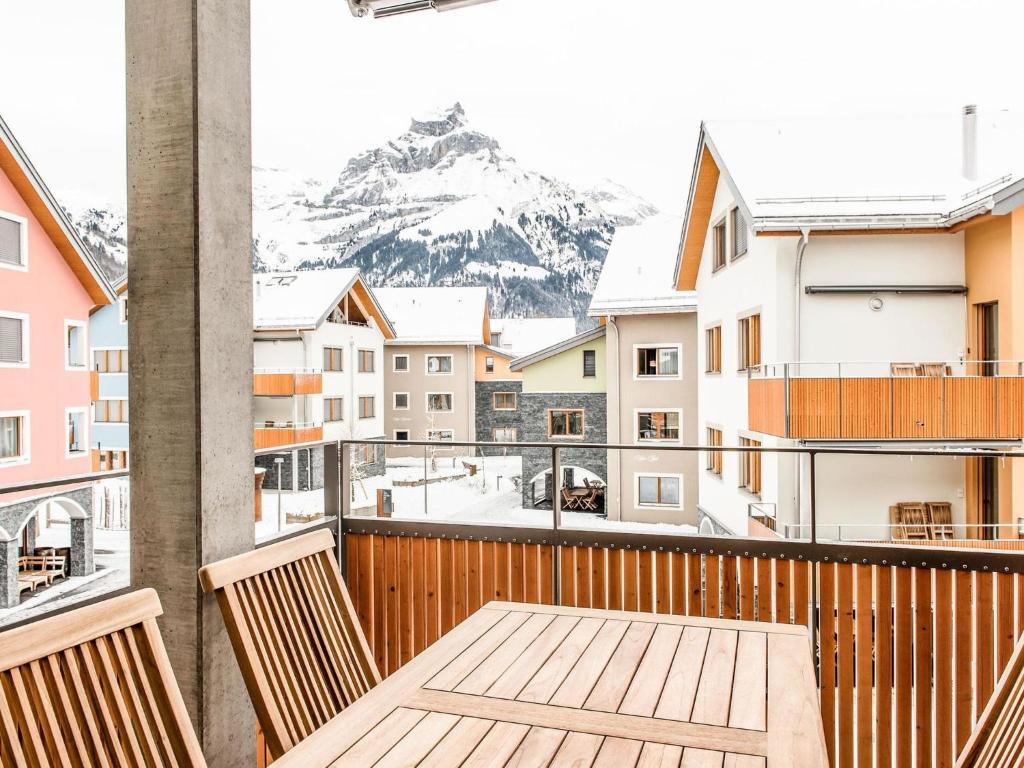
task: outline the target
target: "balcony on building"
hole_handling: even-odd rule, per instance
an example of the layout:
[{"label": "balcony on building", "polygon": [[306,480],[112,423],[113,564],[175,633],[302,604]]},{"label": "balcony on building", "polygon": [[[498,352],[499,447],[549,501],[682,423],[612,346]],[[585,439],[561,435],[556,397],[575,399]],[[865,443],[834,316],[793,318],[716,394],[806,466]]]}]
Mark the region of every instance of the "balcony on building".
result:
[{"label": "balcony on building", "polygon": [[793,439],[852,440],[929,440],[933,441],[1010,440],[1024,439],[1024,363],[1017,361],[961,361],[811,362],[766,364],[748,374],[748,426],[752,431]]},{"label": "balcony on building", "polygon": [[258,368],[254,370],[253,381],[254,397],[287,397],[292,396],[321,394],[323,390],[323,376],[320,370],[305,368]]}]

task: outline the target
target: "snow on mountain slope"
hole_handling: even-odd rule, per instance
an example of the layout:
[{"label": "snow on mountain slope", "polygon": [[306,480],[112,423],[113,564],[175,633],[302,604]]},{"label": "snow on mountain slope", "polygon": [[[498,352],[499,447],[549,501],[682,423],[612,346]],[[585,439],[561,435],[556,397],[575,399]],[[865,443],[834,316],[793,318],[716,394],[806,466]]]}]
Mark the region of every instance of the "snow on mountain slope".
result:
[{"label": "snow on mountain slope", "polygon": [[[635,224],[657,213],[653,206],[610,180],[584,192],[523,166],[502,150],[497,140],[472,128],[460,104],[414,120],[404,134],[355,157],[331,180],[299,178],[279,168],[253,168],[253,264],[258,271],[348,267],[359,268],[371,286],[475,285],[488,287],[495,316],[518,317],[574,315],[582,321],[616,227]],[[73,206],[84,236],[111,272],[123,271],[125,244],[123,212]]]}]

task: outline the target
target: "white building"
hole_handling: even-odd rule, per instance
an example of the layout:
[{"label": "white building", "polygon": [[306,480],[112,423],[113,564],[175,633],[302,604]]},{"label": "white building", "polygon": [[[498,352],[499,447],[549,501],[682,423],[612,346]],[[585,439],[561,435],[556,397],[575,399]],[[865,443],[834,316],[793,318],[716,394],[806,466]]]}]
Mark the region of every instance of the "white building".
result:
[{"label": "white building", "polygon": [[[1011,472],[1000,478],[990,459],[942,457],[947,448],[1019,445],[1023,424],[1008,417],[1022,407],[1018,365],[977,362],[1021,355],[1020,320],[1005,310],[997,330],[997,304],[1010,276],[994,277],[1002,230],[1020,215],[1024,142],[1019,118],[1005,113],[980,118],[972,110],[963,116],[722,123],[702,125],[676,273],[676,288],[698,290],[699,421],[702,443],[765,446],[823,445],[931,448],[936,457],[818,457],[816,507],[821,536],[889,539],[890,506],[913,502],[948,504],[957,523],[1012,522],[1024,501],[1012,498]],[[809,462],[792,456],[725,453],[706,456],[700,482],[701,529],[747,533],[750,514],[780,530],[806,533],[809,514]],[[1005,255],[1024,256],[1022,243],[1006,235]]]},{"label": "white building", "polygon": [[[254,344],[255,444],[258,449],[305,442],[350,438],[375,439],[384,437],[384,342],[394,337],[394,330],[374,295],[354,268],[266,274],[254,275]],[[281,485],[297,490],[319,487],[322,478],[316,451],[287,451]],[[383,467],[383,452],[368,446],[356,451],[355,463]],[[267,484],[276,488],[272,457],[260,457],[268,469]]]}]

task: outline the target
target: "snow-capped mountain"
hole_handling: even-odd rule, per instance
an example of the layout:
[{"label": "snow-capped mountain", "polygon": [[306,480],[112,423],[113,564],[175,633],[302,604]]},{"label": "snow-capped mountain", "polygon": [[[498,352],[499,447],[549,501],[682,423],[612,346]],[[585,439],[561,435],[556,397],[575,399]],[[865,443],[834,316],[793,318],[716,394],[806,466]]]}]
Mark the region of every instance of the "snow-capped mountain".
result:
[{"label": "snow-capped mountain", "polygon": [[[439,285],[485,285],[491,289],[492,308],[497,316],[583,316],[616,227],[634,224],[658,212],[653,206],[610,180],[583,192],[555,179],[527,169],[502,150],[497,140],[472,128],[460,103],[438,113],[414,119],[405,134],[350,159],[344,169],[330,180],[297,178],[282,170],[256,167],[253,174],[254,268],[262,271],[346,266],[359,268],[371,285],[404,286]],[[97,237],[97,245],[110,249],[111,245]]]}]

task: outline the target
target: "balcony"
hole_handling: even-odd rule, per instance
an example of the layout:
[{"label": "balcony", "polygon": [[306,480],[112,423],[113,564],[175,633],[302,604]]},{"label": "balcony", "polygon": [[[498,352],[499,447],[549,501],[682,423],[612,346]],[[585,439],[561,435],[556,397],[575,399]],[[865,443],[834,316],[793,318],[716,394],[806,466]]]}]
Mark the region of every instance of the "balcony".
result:
[{"label": "balcony", "polygon": [[283,422],[266,422],[254,425],[254,448],[258,450],[321,441],[323,437],[323,428],[322,424]]},{"label": "balcony", "polygon": [[1024,366],[1018,361],[902,363],[874,362],[784,363],[766,365],[750,374],[748,385],[748,428],[753,431],[794,439],[861,440],[1016,440],[1024,437]]},{"label": "balcony", "polygon": [[279,369],[259,368],[254,370],[253,381],[253,391],[255,396],[282,397],[319,394],[323,392],[322,372],[314,369]]}]

